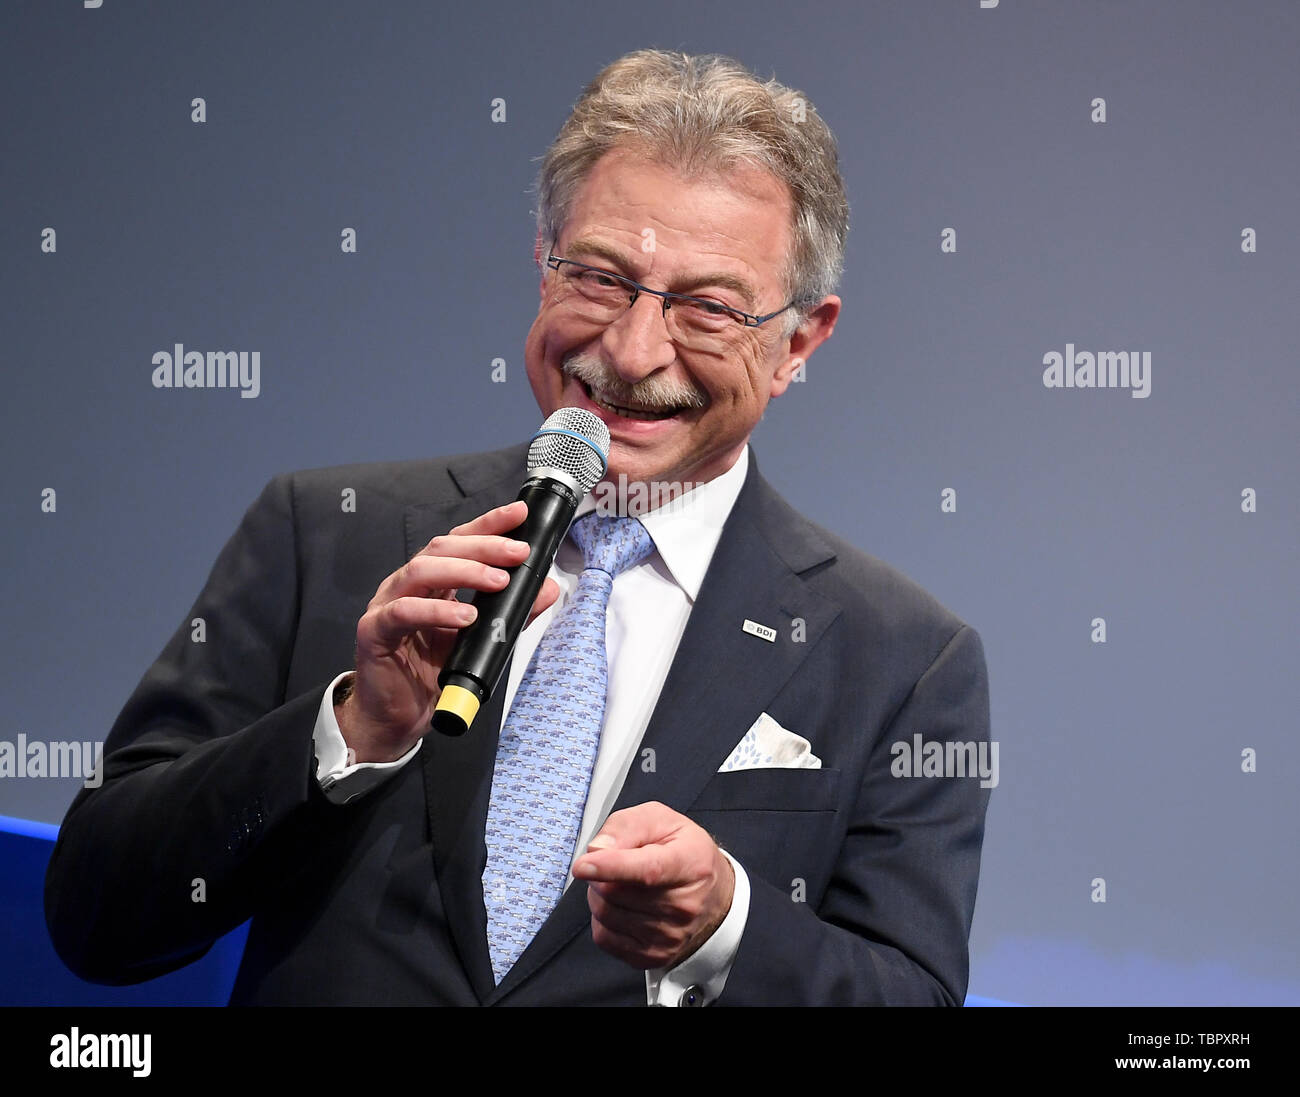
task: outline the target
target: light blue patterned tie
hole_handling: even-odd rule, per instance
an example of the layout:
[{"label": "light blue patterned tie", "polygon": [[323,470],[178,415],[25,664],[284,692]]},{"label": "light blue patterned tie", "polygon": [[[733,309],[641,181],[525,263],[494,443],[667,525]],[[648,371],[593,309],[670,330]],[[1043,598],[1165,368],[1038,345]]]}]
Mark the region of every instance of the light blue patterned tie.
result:
[{"label": "light blue patterned tie", "polygon": [[606,613],[614,576],[645,559],[655,548],[650,536],[638,519],[604,517],[593,512],[574,522],[569,534],[583,553],[584,566],[574,595],[547,627],[517,689],[499,741],[486,826],[487,862],[482,876],[490,955],[496,980],[499,984],[560,900],[573,858],[600,738],[607,688]]}]

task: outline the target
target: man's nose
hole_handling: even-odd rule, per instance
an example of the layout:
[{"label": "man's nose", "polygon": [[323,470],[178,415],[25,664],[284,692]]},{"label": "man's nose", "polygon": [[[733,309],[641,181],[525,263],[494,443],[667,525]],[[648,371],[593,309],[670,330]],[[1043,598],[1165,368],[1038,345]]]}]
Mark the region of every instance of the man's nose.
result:
[{"label": "man's nose", "polygon": [[633,384],[661,369],[669,368],[677,360],[676,348],[669,333],[662,298],[640,292],[634,303],[606,328],[601,344],[605,359],[623,380]]}]

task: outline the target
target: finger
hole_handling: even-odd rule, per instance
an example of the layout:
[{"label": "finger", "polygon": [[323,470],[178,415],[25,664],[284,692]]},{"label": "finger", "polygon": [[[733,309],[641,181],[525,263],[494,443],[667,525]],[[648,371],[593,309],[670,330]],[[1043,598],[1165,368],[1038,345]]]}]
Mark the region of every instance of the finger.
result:
[{"label": "finger", "polygon": [[530,550],[526,542],[499,535],[467,535],[450,533],[433,538],[413,559],[425,557],[448,557],[476,560],[505,567],[514,567],[527,558]]},{"label": "finger", "polygon": [[593,888],[588,891],[588,905],[594,920],[611,933],[642,949],[667,947],[674,948],[682,943],[684,936],[678,928],[653,916],[619,907],[609,902]]},{"label": "finger", "polygon": [[544,582],[527,620],[526,624],[531,623],[535,618],[555,604],[558,599],[560,591],[559,585],[552,579],[548,577]]},{"label": "finger", "polygon": [[666,841],[679,831],[682,824],[691,822],[658,801],[651,801],[615,812],[609,816],[589,845],[589,849],[607,847],[611,845],[621,848],[631,848]]},{"label": "finger", "polygon": [[679,949],[668,943],[663,943],[655,939],[643,940],[644,928],[631,933],[612,928],[593,914],[591,921],[591,931],[593,943],[604,952],[633,967],[644,970],[670,966],[670,961]]},{"label": "finger", "polygon": [[670,846],[654,844],[633,849],[602,849],[584,854],[573,866],[573,875],[578,879],[651,888],[671,887],[683,881],[681,861]]},{"label": "finger", "polygon": [[367,612],[358,625],[358,645],[372,652],[395,650],[407,636],[420,631],[435,629],[459,629],[473,622],[478,614],[474,606],[459,601],[413,597],[399,598]]},{"label": "finger", "polygon": [[694,916],[696,906],[690,889],[685,887],[663,888],[647,888],[632,884],[602,882],[597,880],[588,883],[589,905],[598,900],[602,910],[619,911],[625,916],[657,921],[667,924],[687,921]]},{"label": "finger", "polygon": [[487,512],[451,530],[451,534],[501,534],[515,528],[522,523],[527,513],[527,504],[520,499]]},{"label": "finger", "polygon": [[592,942],[604,952],[635,969],[646,970],[669,966],[656,956],[648,955],[633,941],[614,933],[593,918],[591,924]]},{"label": "finger", "polygon": [[458,588],[487,591],[499,591],[508,584],[510,576],[506,570],[479,561],[444,557],[416,556],[382,583],[368,608],[377,608],[389,602],[407,596],[447,597]]}]

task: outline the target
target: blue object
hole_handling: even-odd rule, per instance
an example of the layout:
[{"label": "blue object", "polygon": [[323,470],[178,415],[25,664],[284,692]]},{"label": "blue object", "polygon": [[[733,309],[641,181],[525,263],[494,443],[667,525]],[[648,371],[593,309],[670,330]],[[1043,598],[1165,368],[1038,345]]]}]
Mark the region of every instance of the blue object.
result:
[{"label": "blue object", "polygon": [[247,937],[247,923],[218,940],[204,958],[168,975],[138,985],[115,987],[87,983],[68,971],[53,949],[45,924],[43,906],[44,876],[59,828],[53,824],[0,816],[0,922],[8,931],[0,936],[0,1006],[199,1006],[226,1005]]}]

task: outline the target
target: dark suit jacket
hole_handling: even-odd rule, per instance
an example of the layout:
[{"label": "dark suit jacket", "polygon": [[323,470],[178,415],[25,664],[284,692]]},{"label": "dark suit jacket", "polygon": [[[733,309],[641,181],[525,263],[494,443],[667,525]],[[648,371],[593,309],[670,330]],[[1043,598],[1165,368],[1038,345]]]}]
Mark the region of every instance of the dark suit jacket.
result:
[{"label": "dark suit jacket", "polygon": [[[387,784],[343,806],[325,800],[314,777],[312,730],[327,681],[353,664],[356,623],[381,580],[438,534],[512,498],[523,478],[525,449],[520,447],[458,459],[342,467],[283,475],[271,481],[224,549],[189,616],[130,698],[106,742],[104,785],[80,792],[62,828],[47,875],[46,917],[56,948],[73,972],[97,982],[138,982],[199,958],[217,937],[253,918],[232,1003],[645,1004],[644,976],[593,946],[584,885],[574,884],[499,988],[491,982],[480,880],[484,826],[501,711],[500,693],[460,740],[430,734],[418,755]],[[720,1004],[961,1003],[988,791],[976,779],[891,777],[891,745],[919,733],[927,740],[981,741],[989,734],[986,671],[979,636],[904,576],[801,518],[752,466],[720,541],[641,746],[655,749],[653,772],[633,764],[616,807],[658,800],[700,822],[746,869],[753,889],[747,927]],[[716,772],[763,711],[811,743],[822,769]],[[741,631],[745,618],[777,629],[775,643]],[[356,491],[355,513],[340,506],[347,488]],[[205,641],[193,640],[194,617],[205,619]],[[206,901],[193,901],[201,877]]]}]

